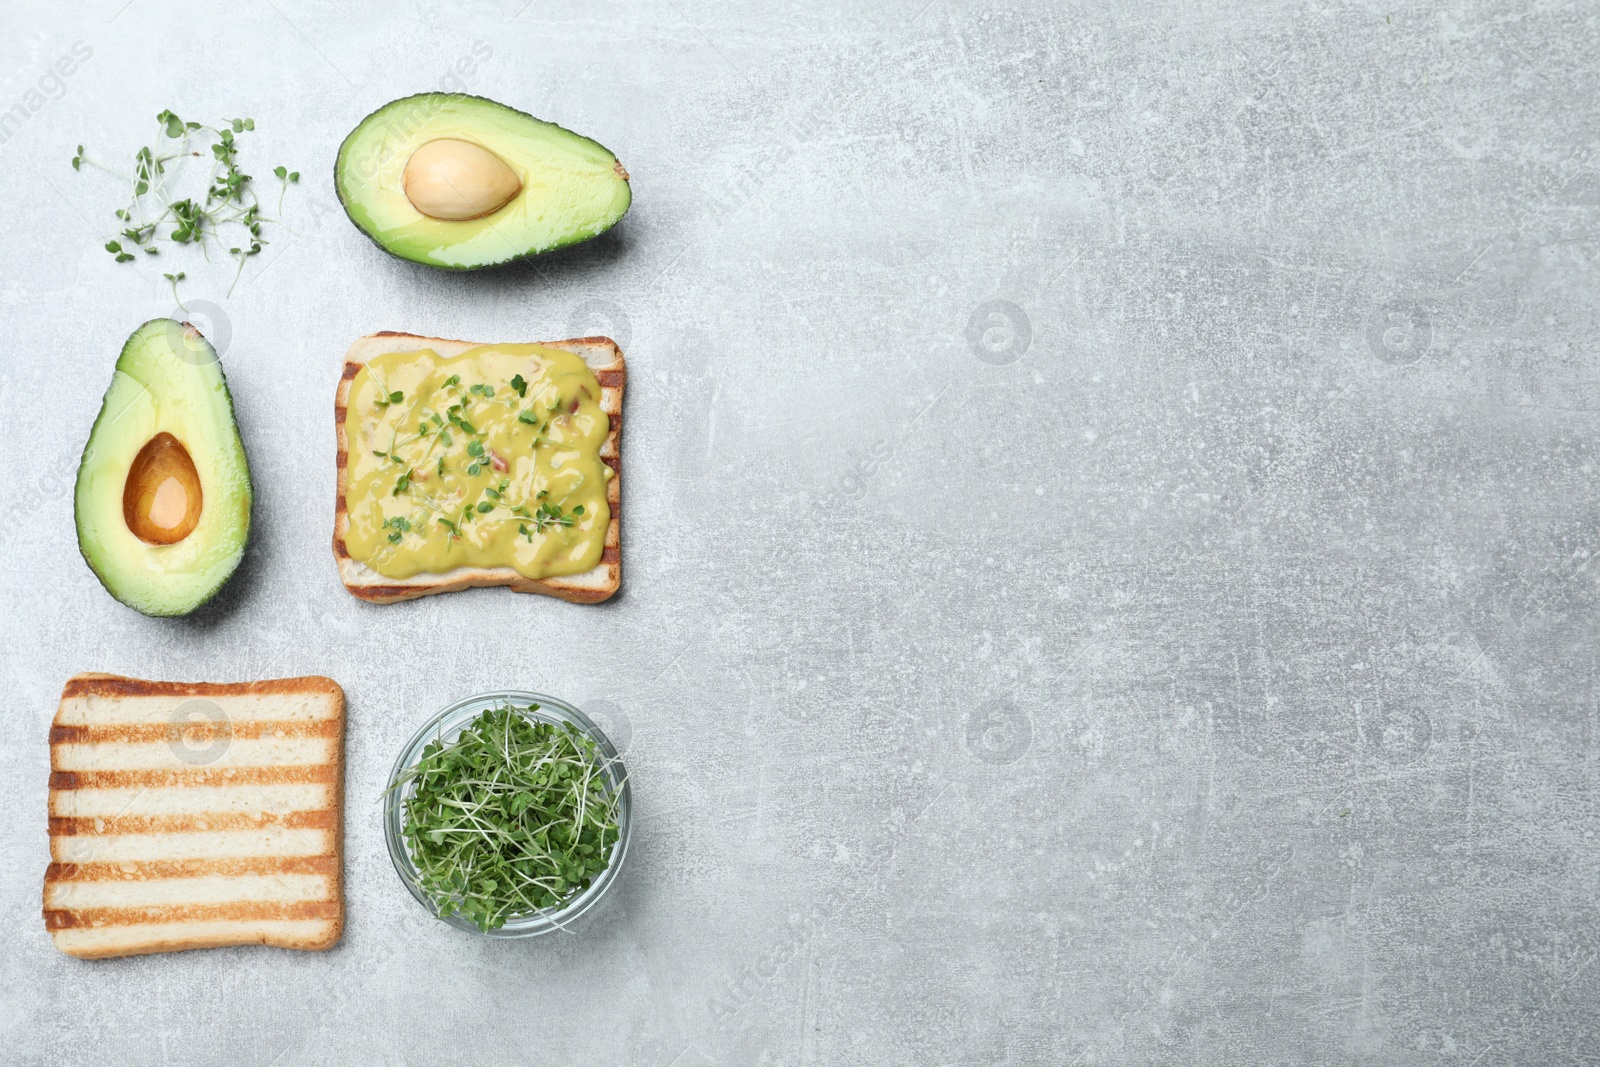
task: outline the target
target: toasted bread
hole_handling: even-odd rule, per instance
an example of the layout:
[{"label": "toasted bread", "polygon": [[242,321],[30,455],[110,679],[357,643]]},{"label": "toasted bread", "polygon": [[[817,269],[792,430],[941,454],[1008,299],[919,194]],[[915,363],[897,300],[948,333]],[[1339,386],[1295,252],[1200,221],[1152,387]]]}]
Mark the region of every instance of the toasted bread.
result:
[{"label": "toasted bread", "polygon": [[67,681],[50,733],[49,831],[51,860],[44,879],[44,922],[61,952],[84,959],[245,944],[323,951],[342,934],[342,791],[344,695],[328,677],[306,677],[234,684],[152,682],[106,674],[80,674]]},{"label": "toasted bread", "polygon": [[609,431],[599,456],[614,472],[606,491],[611,516],[600,562],[589,572],[531,580],[510,567],[461,567],[444,573],[415,575],[404,579],[387,578],[349,555],[344,538],[349,526],[346,498],[348,483],[348,440],[345,425],[351,383],[367,361],[383,354],[429,348],[447,358],[483,344],[382,331],[359,339],[348,351],[336,396],[337,494],[333,549],[341,579],[351,595],[376,603],[389,603],[480,586],[507,586],[516,592],[545,594],[578,603],[593,603],[609,599],[620,587],[620,435],[622,400],[626,376],[624,354],[611,338],[593,337],[538,343],[582,355],[593,371],[601,388],[600,406],[609,418]]}]

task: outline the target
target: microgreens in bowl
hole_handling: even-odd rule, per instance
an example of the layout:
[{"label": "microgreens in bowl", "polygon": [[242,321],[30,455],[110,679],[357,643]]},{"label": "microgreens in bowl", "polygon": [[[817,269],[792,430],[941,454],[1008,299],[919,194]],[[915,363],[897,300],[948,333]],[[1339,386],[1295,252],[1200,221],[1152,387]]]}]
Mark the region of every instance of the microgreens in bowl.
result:
[{"label": "microgreens in bowl", "polygon": [[618,810],[623,784],[615,780],[609,759],[593,739],[568,722],[549,722],[533,716],[541,706],[500,702],[476,715],[451,741],[437,737],[424,747],[417,762],[395,777],[388,794],[389,803],[403,805],[401,833],[418,885],[442,918],[457,914],[484,932],[500,929],[511,918],[564,906],[584,891],[607,867],[619,837]]}]

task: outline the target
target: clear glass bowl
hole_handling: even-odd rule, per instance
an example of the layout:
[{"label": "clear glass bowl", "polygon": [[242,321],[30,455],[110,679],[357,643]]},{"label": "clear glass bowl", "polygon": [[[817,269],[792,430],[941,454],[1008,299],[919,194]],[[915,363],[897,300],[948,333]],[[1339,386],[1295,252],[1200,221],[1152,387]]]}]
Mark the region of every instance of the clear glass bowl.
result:
[{"label": "clear glass bowl", "polygon": [[[523,938],[561,930],[594,907],[620,875],[627,854],[631,821],[631,786],[614,746],[600,728],[579,709],[554,697],[526,691],[499,691],[475,695],[456,702],[430,717],[403,748],[390,775],[389,787],[420,760],[424,748],[435,739],[448,744],[483,711],[508,703],[524,708],[537,703],[538,710],[524,714],[535,720],[574,726],[593,740],[605,761],[605,774],[610,788],[619,792],[616,815],[619,835],[612,847],[608,865],[586,889],[560,906],[509,918],[502,927],[486,933],[459,915],[444,916],[441,920],[458,929],[492,938]],[[397,873],[412,895],[438,918],[438,906],[422,889],[403,835],[404,800],[415,788],[410,785],[384,796],[385,833],[388,849]]]}]

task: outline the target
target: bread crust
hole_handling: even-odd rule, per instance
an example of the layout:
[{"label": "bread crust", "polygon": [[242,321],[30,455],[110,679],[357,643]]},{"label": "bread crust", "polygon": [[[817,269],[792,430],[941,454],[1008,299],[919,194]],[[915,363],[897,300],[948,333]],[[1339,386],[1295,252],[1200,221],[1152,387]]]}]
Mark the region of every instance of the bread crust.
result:
[{"label": "bread crust", "polygon": [[[330,677],[311,676],[236,683],[168,682],[89,672],[68,679],[51,726],[50,812],[55,812],[57,792],[105,787],[192,787],[321,783],[332,785],[327,809],[281,814],[123,815],[100,818],[48,816],[52,858],[44,878],[44,921],[61,951],[78,958],[95,959],[191,949],[257,944],[307,951],[325,951],[341,939],[344,919],[343,886],[344,759],[345,694]],[[63,721],[68,704],[88,697],[112,701],[145,698],[315,697],[326,702],[329,715],[296,732],[328,741],[331,755],[324,763],[311,766],[192,767],[181,770],[108,770],[81,772],[59,770],[59,746],[149,742],[147,723],[95,725]],[[328,880],[327,899],[286,903],[170,904],[160,908],[97,906],[87,919],[79,908],[50,906],[51,887],[74,882],[113,884],[158,879],[245,874],[313,874]],[[72,863],[57,856],[59,842],[107,835],[250,829],[259,827],[327,831],[332,849],[323,855],[241,857]],[[109,944],[88,946],[65,940],[73,931],[103,930]],[[140,936],[138,923],[156,921],[176,928],[171,936]],[[221,931],[183,930],[185,926],[209,923],[255,924]],[[240,721],[236,738],[262,734],[253,723]],[[316,934],[298,933],[310,925]]]},{"label": "bread crust", "polygon": [[348,489],[348,438],[345,427],[351,382],[368,361],[382,354],[430,348],[447,358],[485,343],[444,339],[384,330],[360,339],[348,350],[335,399],[337,494],[332,548],[342,583],[353,596],[373,603],[386,604],[475,587],[506,586],[515,592],[542,594],[575,603],[597,603],[612,597],[620,587],[621,414],[626,378],[625,360],[621,349],[608,337],[589,337],[536,343],[582,355],[595,373],[601,388],[600,406],[609,418],[609,431],[600,456],[614,473],[606,488],[610,519],[600,563],[586,573],[531,580],[510,567],[462,567],[440,574],[420,574],[408,579],[392,579],[381,575],[350,556],[344,540],[349,527],[346,497]]},{"label": "bread crust", "polygon": [[104,673],[84,672],[74,675],[64,686],[62,699],[85,695],[110,696],[176,696],[197,697],[253,695],[296,695],[319,692],[343,700],[343,690],[331,678],[313,676],[234,683],[152,681]]}]

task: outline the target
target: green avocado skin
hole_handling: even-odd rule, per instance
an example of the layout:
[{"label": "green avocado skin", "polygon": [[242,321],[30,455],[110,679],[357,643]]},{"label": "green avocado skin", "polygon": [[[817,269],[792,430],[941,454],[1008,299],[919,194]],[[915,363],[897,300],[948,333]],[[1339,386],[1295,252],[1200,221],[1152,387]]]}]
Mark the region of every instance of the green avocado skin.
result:
[{"label": "green avocado skin", "polygon": [[[74,516],[80,554],[107,592],[121,603],[149,617],[177,617],[190,614],[214,598],[235,571],[247,546],[253,512],[253,483],[237,428],[232,397],[215,350],[195,331],[202,352],[209,357],[209,363],[199,362],[196,377],[212,378],[207,406],[215,409],[213,421],[229,430],[220,446],[228,453],[222,465],[226,474],[224,486],[201,486],[208,493],[204,507],[217,509],[232,520],[214,529],[197,527],[187,540],[209,536],[220,538],[220,558],[184,590],[170,599],[128,582],[129,561],[117,558],[114,548],[102,541],[96,525],[106,522],[106,508],[113,507],[120,522],[121,485],[94,478],[95,468],[107,466],[100,453],[127,458],[109,464],[124,474],[129,463],[147,439],[120,441],[114,439],[120,409],[119,389],[126,390],[125,379],[139,381],[153,356],[148,350],[175,331],[193,328],[170,319],[151,319],[130,334],[119,355],[113,377],[82,452],[74,492]],[[184,358],[167,349],[166,357],[184,362]]]},{"label": "green avocado skin", "polygon": [[408,103],[437,100],[468,106],[478,105],[519,116],[529,124],[556,131],[576,144],[588,145],[610,157],[611,163],[616,164],[616,156],[598,142],[555,124],[487,98],[471,94],[424,92],[390,101],[363,118],[341,144],[334,166],[334,186],[341,205],[351,222],[381,250],[396,258],[441,270],[463,272],[501,267],[587,241],[607,231],[624,217],[632,206],[631,185],[626,177],[620,179],[624,198],[619,211],[609,212],[598,227],[586,232],[558,233],[551,241],[503,256],[478,262],[446,263],[430,259],[409,249],[387,242],[359,218],[359,208],[344,179],[352,144],[365,128],[389,110]]}]

